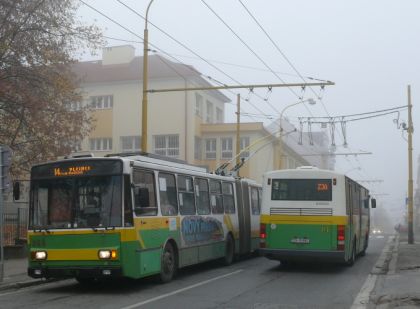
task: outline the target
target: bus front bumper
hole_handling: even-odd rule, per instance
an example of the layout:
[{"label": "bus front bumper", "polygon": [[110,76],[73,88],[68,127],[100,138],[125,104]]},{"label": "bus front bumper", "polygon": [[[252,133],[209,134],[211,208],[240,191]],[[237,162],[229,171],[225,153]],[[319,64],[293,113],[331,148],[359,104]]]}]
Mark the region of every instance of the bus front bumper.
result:
[{"label": "bus front bumper", "polygon": [[304,260],[309,261],[317,260],[322,261],[332,261],[339,262],[344,261],[345,257],[345,251],[337,251],[315,250],[296,250],[280,249],[276,249],[260,248],[259,251],[260,255],[264,256],[269,259],[275,260],[294,261]]},{"label": "bus front bumper", "polygon": [[88,267],[47,267],[28,267],[28,275],[33,278],[73,278],[77,277],[84,278],[98,278],[121,277],[122,275],[122,271],[121,267],[112,266]]}]

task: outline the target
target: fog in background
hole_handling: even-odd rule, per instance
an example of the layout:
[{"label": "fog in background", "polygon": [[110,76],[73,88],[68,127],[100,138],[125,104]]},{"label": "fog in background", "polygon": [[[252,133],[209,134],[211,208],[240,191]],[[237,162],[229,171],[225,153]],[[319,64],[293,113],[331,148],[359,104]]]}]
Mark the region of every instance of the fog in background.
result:
[{"label": "fog in background", "polygon": [[[346,115],[380,110],[407,105],[407,85],[411,83],[414,127],[420,122],[419,110],[420,102],[420,46],[418,42],[420,2],[413,0],[395,1],[383,0],[361,1],[304,0],[287,1],[269,0],[261,1],[241,0],[219,1],[213,0],[154,0],[149,13],[149,21],[169,34],[210,63],[205,62],[149,24],[150,48],[172,61],[193,65],[202,74],[228,85],[302,82],[301,76],[333,81],[337,85],[326,87],[323,92],[319,87],[303,91],[299,88],[258,89],[251,93],[246,90],[223,91],[233,102],[226,105],[225,118],[226,122],[236,122],[236,92],[248,101],[242,101],[242,112],[252,114],[242,116],[241,121],[260,121],[268,125],[277,118],[284,107],[298,101],[299,96],[316,99],[317,104],[313,106],[300,104],[289,109],[284,115],[299,129],[298,117]],[[335,133],[336,153],[372,152],[371,155],[336,156],[336,170],[347,174],[355,180],[384,180],[379,183],[363,182],[378,199],[378,210],[385,207],[394,223],[400,219],[405,208],[405,199],[407,192],[408,160],[406,136],[393,120],[398,119],[399,123],[407,121],[407,110],[397,114],[347,123],[345,136],[349,146],[343,148],[344,138],[341,126],[337,123]],[[116,0],[83,0],[88,4],[127,28],[131,33],[110,21],[84,4],[80,6],[79,14],[86,23],[94,22],[103,29],[108,46],[129,44],[135,46],[137,55],[142,55],[144,20]],[[144,17],[148,1],[120,0]],[[415,130],[413,138],[414,184],[416,182],[419,141]],[[275,47],[249,14],[248,9],[280,50]],[[79,55],[82,60],[100,59],[100,52],[97,56]],[[321,130],[320,125],[313,125],[312,130]],[[231,32],[220,19],[224,21],[235,33]],[[244,41],[252,51],[248,49],[239,39]],[[307,144],[308,154],[311,147]]]}]

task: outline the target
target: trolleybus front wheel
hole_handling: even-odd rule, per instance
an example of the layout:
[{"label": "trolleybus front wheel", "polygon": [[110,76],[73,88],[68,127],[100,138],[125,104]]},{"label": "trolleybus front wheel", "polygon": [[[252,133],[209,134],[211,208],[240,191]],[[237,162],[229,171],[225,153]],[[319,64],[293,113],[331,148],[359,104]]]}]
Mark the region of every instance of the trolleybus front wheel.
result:
[{"label": "trolleybus front wheel", "polygon": [[172,279],[175,275],[177,268],[175,251],[173,246],[170,242],[166,243],[166,244],[161,257],[160,281],[164,283],[171,281]]}]

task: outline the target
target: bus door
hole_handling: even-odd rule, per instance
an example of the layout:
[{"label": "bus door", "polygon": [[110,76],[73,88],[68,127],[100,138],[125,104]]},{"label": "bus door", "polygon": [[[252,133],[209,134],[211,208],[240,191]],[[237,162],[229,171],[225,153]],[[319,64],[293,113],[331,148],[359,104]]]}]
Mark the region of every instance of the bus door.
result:
[{"label": "bus door", "polygon": [[250,251],[251,245],[250,213],[249,192],[248,183],[238,180],[236,182],[237,202],[239,225],[239,253],[243,254]]}]

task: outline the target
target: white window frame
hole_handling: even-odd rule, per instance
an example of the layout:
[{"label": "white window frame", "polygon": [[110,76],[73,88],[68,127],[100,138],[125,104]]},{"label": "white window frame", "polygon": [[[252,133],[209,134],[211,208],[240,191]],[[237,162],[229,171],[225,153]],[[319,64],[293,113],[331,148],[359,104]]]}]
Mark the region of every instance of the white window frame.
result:
[{"label": "white window frame", "polygon": [[206,122],[209,123],[213,123],[214,116],[213,113],[213,103],[207,100],[206,101]]},{"label": "white window frame", "polygon": [[194,142],[194,156],[195,160],[202,160],[202,139],[200,137],[196,136],[195,135]]},{"label": "white window frame", "polygon": [[221,158],[224,159],[231,159],[233,156],[233,138],[231,137],[224,137],[226,138],[221,138]]},{"label": "white window frame", "polygon": [[96,96],[90,96],[89,99],[89,105],[91,109],[97,110],[108,109],[112,109],[113,107],[113,95],[100,95]]},{"label": "white window frame", "polygon": [[216,138],[208,138],[206,139],[205,140],[205,151],[206,159],[211,160],[217,159],[216,158],[217,153],[216,150],[217,142]]},{"label": "white window frame", "polygon": [[[240,151],[241,151],[246,148],[249,147],[250,143],[250,137],[248,136],[243,136],[245,137],[240,137]],[[248,150],[241,153],[240,156],[242,158],[248,158],[250,153],[248,148]]]},{"label": "white window frame", "polygon": [[89,146],[91,151],[111,151],[112,149],[112,138],[90,138],[89,141]]},{"label": "white window frame", "polygon": [[155,135],[153,136],[154,148],[153,152],[156,154],[174,158],[178,158],[179,156],[179,136],[178,134],[174,134],[172,135]]},{"label": "white window frame", "polygon": [[[138,136],[121,136],[120,139],[121,152],[133,152],[140,151],[141,149],[141,137],[137,135]],[[125,148],[123,147],[129,144],[131,144],[131,147],[127,148]],[[138,142],[138,146],[137,144]]]},{"label": "white window frame", "polygon": [[196,115],[201,118],[202,118],[203,114],[203,96],[201,94],[197,93],[195,93],[196,100],[195,107],[195,115]]}]

